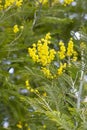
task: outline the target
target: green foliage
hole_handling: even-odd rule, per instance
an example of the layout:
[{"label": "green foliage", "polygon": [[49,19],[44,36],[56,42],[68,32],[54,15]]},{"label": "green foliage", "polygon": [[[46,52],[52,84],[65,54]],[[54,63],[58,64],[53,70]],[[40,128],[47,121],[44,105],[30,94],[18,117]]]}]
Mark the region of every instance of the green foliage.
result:
[{"label": "green foliage", "polygon": [[[46,4],[41,3],[37,0],[24,0],[21,7],[17,7],[13,6],[4,10],[0,10],[0,130],[6,130],[4,129],[13,130],[47,130],[87,130],[87,101],[85,101],[87,90],[87,43],[86,45],[87,39],[87,7],[86,9],[87,1],[85,0],[76,0],[72,4],[65,6],[62,3],[49,0]],[[61,39],[65,43],[69,42],[70,37],[73,37],[74,41],[78,54],[78,59],[76,62],[72,62],[72,65],[67,67],[64,73],[60,76],[56,78],[52,79],[48,79],[40,70],[40,65],[33,62],[33,61],[28,54],[28,47],[31,47],[33,43],[37,43],[37,41],[44,37],[50,31],[52,39],[49,47],[58,51],[59,49],[58,44]],[[51,66],[51,71],[54,73],[59,64],[54,62],[52,62],[56,64]],[[15,34],[13,29],[14,25],[18,25],[19,31]],[[26,86],[25,81],[29,79],[30,86]],[[81,42],[85,42],[83,46],[79,46]],[[77,38],[76,32],[81,36]],[[58,57],[55,58],[60,62],[59,61]],[[7,123],[7,127],[6,128],[5,123]],[[37,5],[36,1],[39,3]],[[23,26],[23,29],[20,27]]]}]

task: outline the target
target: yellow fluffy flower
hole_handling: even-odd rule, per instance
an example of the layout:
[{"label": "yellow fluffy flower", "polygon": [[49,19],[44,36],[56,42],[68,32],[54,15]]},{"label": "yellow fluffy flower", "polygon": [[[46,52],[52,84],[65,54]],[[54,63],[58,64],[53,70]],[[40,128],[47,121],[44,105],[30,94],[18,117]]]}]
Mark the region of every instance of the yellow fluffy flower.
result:
[{"label": "yellow fluffy flower", "polygon": [[62,64],[61,62],[60,66],[57,71],[57,74],[60,75],[62,74],[66,67],[66,63]]},{"label": "yellow fluffy flower", "polygon": [[16,125],[20,130],[22,127],[22,123],[20,122]]},{"label": "yellow fluffy flower", "polygon": [[70,4],[75,0],[64,0],[64,4],[65,6]]},{"label": "yellow fluffy flower", "polygon": [[57,53],[59,57],[59,59],[60,61],[67,62],[69,65],[71,60],[73,62],[77,60],[77,55],[78,55],[76,51],[74,49],[74,43],[72,38],[71,37],[68,43],[68,44],[67,48],[61,40],[59,43],[59,49],[58,53],[53,49],[50,48],[49,45],[51,43],[50,38],[51,40],[51,36],[50,33],[47,33],[45,37],[44,39],[43,37],[40,41],[39,39],[36,45],[35,42],[32,46],[32,48],[28,48],[28,51],[29,55],[35,63],[39,63],[41,66],[41,70],[44,74],[46,77],[51,79],[56,78],[63,73],[66,68],[66,63],[61,63],[55,74],[55,72],[51,73],[50,69],[48,68],[51,64],[53,61],[56,55]]},{"label": "yellow fluffy flower", "polygon": [[45,123],[43,126],[44,130],[46,127]]},{"label": "yellow fluffy flower", "polygon": [[41,4],[45,4],[49,1],[47,0],[39,0],[39,2],[43,3]]},{"label": "yellow fluffy flower", "polygon": [[35,93],[39,94],[39,91],[37,89],[33,89],[30,85],[29,80],[26,80],[25,83],[26,87],[31,93]]},{"label": "yellow fluffy flower", "polygon": [[74,47],[73,49],[74,45],[72,37],[68,43],[67,52],[67,56],[72,56],[73,55]]},{"label": "yellow fluffy flower", "polygon": [[56,52],[54,49],[50,49],[48,45],[50,44],[50,41],[51,37],[49,32],[48,34],[46,34],[45,38],[43,38],[37,42],[37,44],[34,43],[32,48],[28,48],[28,52],[30,56],[33,60],[34,62],[38,62],[39,63],[43,66],[47,66],[49,64],[54,60]]},{"label": "yellow fluffy flower", "polygon": [[73,54],[72,61],[75,61],[73,62],[77,61],[78,57],[77,58],[78,54],[76,51],[73,51]]},{"label": "yellow fluffy flower", "polygon": [[36,48],[28,48],[28,52],[30,56],[30,58],[31,56],[34,62],[38,62],[38,55],[36,53]]},{"label": "yellow fluffy flower", "polygon": [[29,86],[29,81],[27,79],[25,82],[26,86]]},{"label": "yellow fluffy flower", "polygon": [[59,47],[60,50],[58,52],[59,57],[61,60],[65,58],[66,54],[65,56],[66,49],[64,44],[61,40],[59,43],[60,49]]},{"label": "yellow fluffy flower", "polygon": [[2,10],[3,9],[2,0],[0,0],[0,10]]},{"label": "yellow fluffy flower", "polygon": [[48,33],[47,33],[45,37],[45,38],[47,41],[51,39],[51,36],[50,35],[52,34]]},{"label": "yellow fluffy flower", "polygon": [[16,6],[19,7],[22,5],[23,0],[17,0],[16,2]]},{"label": "yellow fluffy flower", "polygon": [[14,25],[13,30],[14,33],[20,32],[19,31],[18,25]]},{"label": "yellow fluffy flower", "polygon": [[48,78],[52,79],[53,77],[50,71],[50,70],[45,67],[42,67],[41,70],[47,78]]},{"label": "yellow fluffy flower", "polygon": [[77,57],[75,56],[73,56],[72,61],[75,61],[73,62],[77,61]]},{"label": "yellow fluffy flower", "polygon": [[26,80],[25,83],[27,89],[30,90],[31,89],[30,85],[29,80]]},{"label": "yellow fluffy flower", "polygon": [[22,4],[23,0],[5,0],[4,8],[6,9],[7,8],[14,5],[15,6],[20,7]]},{"label": "yellow fluffy flower", "polygon": [[45,91],[43,94],[43,97],[46,97],[47,95],[47,93]]},{"label": "yellow fluffy flower", "polygon": [[31,130],[29,127],[28,130]]}]

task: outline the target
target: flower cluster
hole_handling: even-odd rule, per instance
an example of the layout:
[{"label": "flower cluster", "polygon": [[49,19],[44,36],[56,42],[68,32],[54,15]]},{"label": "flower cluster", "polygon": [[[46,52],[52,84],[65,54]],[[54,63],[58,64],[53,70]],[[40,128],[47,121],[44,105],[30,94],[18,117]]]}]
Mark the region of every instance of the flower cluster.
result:
[{"label": "flower cluster", "polygon": [[59,42],[60,50],[59,52],[58,50],[58,54],[61,60],[65,58],[65,55],[66,49],[63,42],[61,41]]},{"label": "flower cluster", "polygon": [[49,64],[54,60],[56,52],[54,49],[50,49],[49,46],[51,37],[49,32],[45,37],[46,38],[42,38],[41,41],[40,39],[36,45],[34,42],[33,47],[34,48],[28,48],[28,52],[30,56],[33,60],[35,62],[39,63],[43,66],[47,66]]},{"label": "flower cluster", "polygon": [[49,0],[39,0],[42,4],[46,4],[48,1]]},{"label": "flower cluster", "polygon": [[20,129],[23,127],[21,122],[19,121],[17,125],[16,126]]},{"label": "flower cluster", "polygon": [[13,30],[14,33],[20,32],[19,31],[18,25],[14,25]]},{"label": "flower cluster", "polygon": [[2,0],[0,0],[0,10],[2,10],[3,9]]},{"label": "flower cluster", "polygon": [[23,26],[19,26],[21,27],[19,28],[17,24],[15,26],[14,24],[13,31],[15,33],[19,32],[20,29],[22,30],[24,27]]},{"label": "flower cluster", "polygon": [[65,6],[70,4],[75,0],[64,0],[64,4]]},{"label": "flower cluster", "polygon": [[65,69],[67,64],[65,62],[64,64],[60,63],[60,66],[57,70],[57,74],[60,75],[64,72]]},{"label": "flower cluster", "polygon": [[44,74],[44,76],[45,74],[47,78],[49,78],[53,79],[53,76],[50,70],[51,69],[45,68],[47,67],[42,67],[41,70]]},{"label": "flower cluster", "polygon": [[[37,2],[36,0],[36,5],[40,4],[39,3],[39,2],[43,5],[49,4],[49,1],[47,0],[38,0]],[[53,5],[57,3],[59,3],[59,1],[57,0],[52,0],[51,3]]]},{"label": "flower cluster", "polygon": [[19,121],[16,126],[18,127],[16,128],[23,129],[23,127],[24,127],[28,128],[25,130],[31,130],[30,127],[29,128],[27,122],[26,124],[22,124],[22,123],[23,122]]},{"label": "flower cluster", "polygon": [[[68,43],[67,48],[61,40],[59,43],[59,48],[58,52],[53,49],[50,49],[49,44],[51,43],[50,41],[51,37],[49,32],[48,34],[46,34],[45,38],[43,38],[37,42],[37,44],[34,43],[32,48],[28,48],[28,52],[33,61],[40,64],[41,68],[40,66],[40,69],[46,77],[52,79],[56,78],[64,72],[67,66],[68,63],[70,66],[70,62],[73,61],[75,62],[77,59],[77,55],[78,55],[76,51],[74,49],[74,45],[73,40],[71,37]],[[50,66],[54,64],[50,64],[53,62],[56,55],[57,53],[58,55],[59,60],[58,65],[59,67],[56,68],[56,71],[52,72],[53,71],[49,69],[51,68]]]},{"label": "flower cluster", "polygon": [[72,37],[68,43],[67,52],[67,56],[72,56],[73,55],[74,47],[73,49],[74,43],[73,45]]},{"label": "flower cluster", "polygon": [[3,0],[0,0],[0,10],[5,9],[12,6],[20,7],[22,5],[23,1],[24,0],[5,0],[4,5],[3,4]]},{"label": "flower cluster", "polygon": [[33,93],[34,91],[34,93],[38,93],[39,95],[39,91],[36,89],[31,88],[29,81],[30,80],[26,80],[25,83],[26,87],[29,91]]},{"label": "flower cluster", "polygon": [[60,60],[63,60],[65,58],[69,58],[69,60],[76,61],[77,60],[77,56],[78,54],[74,49],[74,43],[72,38],[69,39],[71,40],[69,40],[67,48],[65,46],[63,42],[59,42],[59,49],[58,53]]},{"label": "flower cluster", "polygon": [[44,92],[40,94],[41,93],[37,90],[39,89],[33,89],[30,84],[28,79],[27,81],[26,79],[25,84],[26,88],[32,93],[37,94],[35,95],[46,97],[48,95],[46,94],[48,93]]}]

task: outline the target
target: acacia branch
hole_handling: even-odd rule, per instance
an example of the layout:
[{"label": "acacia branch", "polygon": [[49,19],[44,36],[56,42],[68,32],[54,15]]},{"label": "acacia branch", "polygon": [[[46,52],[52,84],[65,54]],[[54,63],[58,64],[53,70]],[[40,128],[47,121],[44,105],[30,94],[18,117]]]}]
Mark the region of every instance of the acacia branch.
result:
[{"label": "acacia branch", "polygon": [[84,49],[82,49],[81,52],[81,67],[82,65],[81,71],[80,82],[78,94],[77,103],[77,109],[79,109],[81,104],[81,97],[83,85],[84,72],[85,65],[84,60]]}]

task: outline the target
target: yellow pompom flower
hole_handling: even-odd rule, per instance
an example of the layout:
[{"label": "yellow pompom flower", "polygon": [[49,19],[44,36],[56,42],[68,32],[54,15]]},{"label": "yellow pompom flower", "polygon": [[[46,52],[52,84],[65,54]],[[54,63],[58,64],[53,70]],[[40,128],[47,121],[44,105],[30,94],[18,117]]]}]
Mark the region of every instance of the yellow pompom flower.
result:
[{"label": "yellow pompom flower", "polygon": [[13,30],[14,33],[20,32],[19,31],[18,25],[14,25]]},{"label": "yellow pompom flower", "polygon": [[50,70],[45,67],[41,67],[41,71],[43,72],[46,77],[52,79],[53,77],[50,71]]},{"label": "yellow pompom flower", "polygon": [[77,61],[77,57],[75,55],[72,59],[72,61],[75,61],[73,62]]},{"label": "yellow pompom flower", "polygon": [[56,51],[53,49],[52,48],[49,52],[48,63],[52,63],[50,62],[53,61],[55,57]]},{"label": "yellow pompom flower", "polygon": [[59,47],[60,50],[58,52],[59,57],[61,60],[65,58],[66,54],[64,53],[66,53],[66,49],[64,44],[61,40],[59,43],[60,49]]},{"label": "yellow pompom flower", "polygon": [[26,80],[25,83],[27,89],[30,90],[31,87],[30,86],[29,80]]},{"label": "yellow pompom flower", "polygon": [[62,74],[66,67],[66,63],[62,64],[61,62],[59,69],[58,67],[57,73],[58,75],[62,75]]},{"label": "yellow pompom flower", "polygon": [[74,51],[74,47],[73,49],[74,45],[72,37],[68,43],[67,52],[67,56],[72,56]]},{"label": "yellow pompom flower", "polygon": [[23,0],[17,0],[16,2],[16,6],[19,7],[22,5]]},{"label": "yellow pompom flower", "polygon": [[29,81],[27,79],[25,82],[26,86],[29,86]]},{"label": "yellow pompom flower", "polygon": [[38,62],[38,55],[35,53],[37,53],[36,46],[33,46],[33,48],[28,48],[28,52],[30,56],[30,58],[31,56],[34,62]]},{"label": "yellow pompom flower", "polygon": [[73,51],[73,54],[72,61],[75,61],[73,62],[77,61],[78,57],[77,58],[78,54],[76,51]]},{"label": "yellow pompom flower", "polygon": [[22,127],[22,123],[20,122],[16,125],[20,130]]},{"label": "yellow pompom flower", "polygon": [[64,0],[64,4],[65,6],[70,4],[75,0]]},{"label": "yellow pompom flower", "polygon": [[29,127],[28,130],[31,130]]},{"label": "yellow pompom flower", "polygon": [[35,91],[32,87],[30,90],[31,93],[35,92]]},{"label": "yellow pompom flower", "polygon": [[43,97],[46,97],[47,95],[47,93],[45,91],[43,94]]},{"label": "yellow pompom flower", "polygon": [[5,7],[5,9],[9,7],[14,6],[20,7],[22,4],[23,0],[5,0],[4,9]]},{"label": "yellow pompom flower", "polygon": [[47,41],[51,39],[51,34],[49,33],[47,33],[45,37],[45,38]]},{"label": "yellow pompom flower", "polygon": [[3,9],[2,0],[0,0],[0,10],[2,10]]},{"label": "yellow pompom flower", "polygon": [[39,2],[43,3],[41,4],[45,4],[49,1],[47,0],[39,0]]},{"label": "yellow pompom flower", "polygon": [[43,126],[44,130],[46,127],[45,123]]},{"label": "yellow pompom flower", "polygon": [[24,28],[24,26],[20,26],[20,29],[23,30]]},{"label": "yellow pompom flower", "polygon": [[50,49],[48,45],[50,44],[50,41],[51,37],[49,32],[48,34],[46,34],[45,38],[43,38],[37,42],[37,44],[34,43],[32,48],[28,48],[28,52],[30,56],[33,60],[34,62],[38,62],[39,63],[43,66],[47,66],[49,64],[54,60],[56,52],[54,49]]}]

